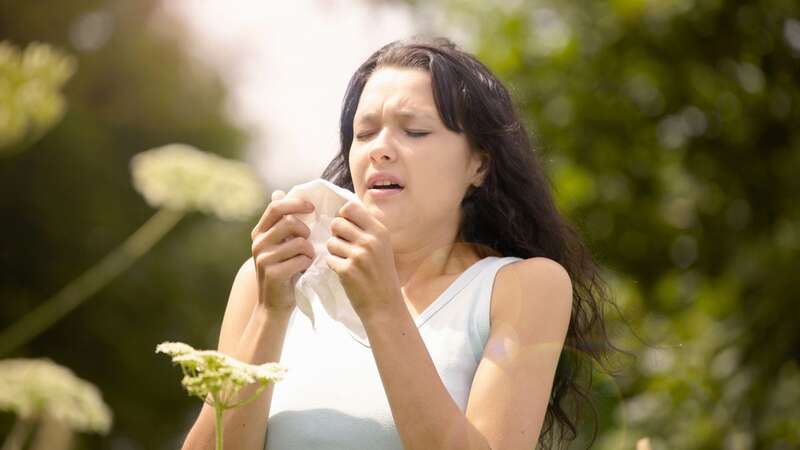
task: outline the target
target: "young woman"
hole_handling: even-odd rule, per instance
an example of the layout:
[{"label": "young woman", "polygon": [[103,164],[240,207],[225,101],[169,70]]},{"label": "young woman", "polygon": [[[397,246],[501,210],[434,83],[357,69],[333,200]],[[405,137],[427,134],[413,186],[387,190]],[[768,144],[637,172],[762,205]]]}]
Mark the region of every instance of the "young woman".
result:
[{"label": "young woman", "polygon": [[[311,331],[308,319],[296,313],[291,276],[309,267],[316,253],[308,238],[310,230],[291,214],[312,212],[314,206],[276,191],[252,234],[252,255],[235,276],[221,330],[218,349],[250,363],[279,361],[290,369],[284,380],[269,388],[255,401],[224,416],[226,449],[534,449],[538,441],[547,448],[575,438],[575,410],[567,407],[567,397],[586,398],[588,390],[579,384],[574,366],[558,360],[565,348],[582,350],[599,361],[609,347],[602,319],[603,286],[592,260],[575,231],[556,210],[547,182],[506,89],[484,65],[446,39],[414,38],[387,44],[368,58],[352,77],[345,96],[341,118],[341,149],[321,177],[356,193],[363,204],[346,203],[331,224],[327,263],[337,274],[368,335],[366,343],[336,324]],[[213,411],[205,404],[184,445],[184,449],[211,448],[214,441]]]}]

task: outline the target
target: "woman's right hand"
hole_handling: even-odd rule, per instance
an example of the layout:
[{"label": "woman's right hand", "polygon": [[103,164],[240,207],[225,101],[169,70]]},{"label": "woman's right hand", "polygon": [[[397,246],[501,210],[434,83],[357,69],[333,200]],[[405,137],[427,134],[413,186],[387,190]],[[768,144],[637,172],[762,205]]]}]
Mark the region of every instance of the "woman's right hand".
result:
[{"label": "woman's right hand", "polygon": [[300,198],[292,198],[284,201],[285,193],[279,190],[272,193],[272,199],[255,228],[251,232],[252,245],[251,250],[257,273],[259,304],[271,311],[290,312],[295,306],[294,287],[290,284],[293,275],[309,268],[315,255],[314,247],[309,240],[310,230],[303,222],[291,214],[311,213],[314,209],[313,204]]}]

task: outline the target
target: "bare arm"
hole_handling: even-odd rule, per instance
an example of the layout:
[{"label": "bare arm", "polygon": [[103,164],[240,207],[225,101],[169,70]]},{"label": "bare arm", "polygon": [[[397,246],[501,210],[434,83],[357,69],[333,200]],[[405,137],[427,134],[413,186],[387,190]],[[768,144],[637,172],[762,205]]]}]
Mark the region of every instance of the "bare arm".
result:
[{"label": "bare arm", "polygon": [[399,301],[394,311],[388,309],[363,317],[366,330],[399,434],[406,449],[477,450],[519,450],[535,448],[538,441],[550,394],[558,361],[567,332],[571,313],[572,291],[570,276],[559,263],[542,257],[534,257],[508,265],[498,271],[491,297],[490,332],[484,353],[473,380],[465,413],[461,411],[446,388],[407,308]]},{"label": "bare arm", "polygon": [[[291,313],[296,305],[290,280],[294,274],[307,270],[314,258],[314,247],[308,240],[310,229],[291,214],[312,212],[314,205],[299,198],[283,199],[285,195],[281,190],[272,193],[272,201],[251,233],[253,256],[243,263],[234,280],[221,327],[218,350],[246,363],[257,364],[279,361]],[[224,447],[246,450],[264,448],[267,424],[274,385],[269,385],[253,402],[223,413]],[[215,417],[213,407],[204,404],[197,420],[186,438],[182,450],[205,450],[215,448]],[[255,393],[257,386],[251,385],[240,390],[237,400],[247,399]]]},{"label": "bare arm", "polygon": [[[268,311],[258,301],[256,269],[251,257],[239,269],[233,284],[224,316],[221,329],[218,350],[245,362],[256,364],[279,361],[289,319],[290,312],[282,313]],[[224,435],[224,447],[239,449],[263,449],[265,442],[265,433],[274,386],[270,385],[254,401],[233,410],[226,411],[223,418]],[[199,417],[191,429],[183,445],[182,450],[209,450],[215,448],[215,428],[214,409],[207,404],[203,404]],[[240,393],[240,398],[247,398],[255,392],[256,385],[244,387]]]}]

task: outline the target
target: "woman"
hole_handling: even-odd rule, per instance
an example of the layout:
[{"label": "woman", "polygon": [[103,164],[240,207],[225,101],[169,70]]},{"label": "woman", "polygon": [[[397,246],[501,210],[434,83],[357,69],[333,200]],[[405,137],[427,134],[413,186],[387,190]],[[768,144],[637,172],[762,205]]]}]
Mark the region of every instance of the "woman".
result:
[{"label": "woman", "polygon": [[[314,207],[298,198],[286,200],[278,190],[252,233],[252,254],[235,277],[222,324],[218,349],[250,363],[279,361],[290,369],[285,380],[265,390],[257,401],[227,413],[224,419],[226,448],[308,449],[533,449],[539,441],[548,448],[554,441],[553,423],[560,424],[559,445],[575,438],[576,422],[565,401],[571,393],[585,398],[587,391],[577,383],[575,365],[560,356],[565,347],[582,349],[599,360],[608,347],[601,314],[604,289],[588,253],[573,229],[556,210],[547,184],[506,89],[484,65],[445,39],[412,39],[390,43],[371,55],[355,73],[346,91],[341,118],[341,150],[321,176],[356,193],[363,204],[346,203],[331,224],[327,265],[336,272],[366,330],[368,343],[357,341],[335,326],[311,333],[307,319],[296,314],[291,276],[309,267],[315,255],[307,227],[291,214],[312,212]],[[213,410],[205,405],[185,442],[183,449],[211,448],[214,434]],[[384,180],[397,186],[377,187]]]}]

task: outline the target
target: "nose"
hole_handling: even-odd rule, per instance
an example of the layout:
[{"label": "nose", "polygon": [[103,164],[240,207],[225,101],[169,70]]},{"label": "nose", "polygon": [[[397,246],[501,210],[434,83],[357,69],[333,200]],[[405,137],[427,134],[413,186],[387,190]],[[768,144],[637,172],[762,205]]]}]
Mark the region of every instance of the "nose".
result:
[{"label": "nose", "polygon": [[368,152],[370,160],[374,161],[382,160],[386,161],[395,159],[395,151],[393,142],[388,128],[383,128],[378,135],[374,138],[370,144],[370,148]]}]

